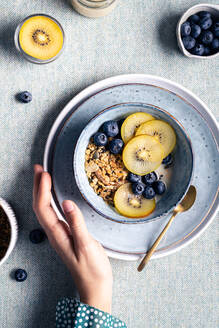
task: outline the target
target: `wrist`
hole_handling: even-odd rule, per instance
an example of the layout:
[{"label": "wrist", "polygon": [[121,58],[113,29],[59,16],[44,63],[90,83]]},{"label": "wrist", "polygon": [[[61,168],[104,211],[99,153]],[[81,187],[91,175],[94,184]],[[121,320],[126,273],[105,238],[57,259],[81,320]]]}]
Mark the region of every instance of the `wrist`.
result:
[{"label": "wrist", "polygon": [[95,308],[104,312],[111,314],[111,303],[103,303],[96,300],[85,300],[81,299],[80,301],[83,303]]},{"label": "wrist", "polygon": [[97,293],[93,296],[80,296],[80,301],[83,303],[87,304],[92,307],[94,307],[104,312],[111,314],[112,302],[112,296],[108,297],[102,295],[98,295]]}]

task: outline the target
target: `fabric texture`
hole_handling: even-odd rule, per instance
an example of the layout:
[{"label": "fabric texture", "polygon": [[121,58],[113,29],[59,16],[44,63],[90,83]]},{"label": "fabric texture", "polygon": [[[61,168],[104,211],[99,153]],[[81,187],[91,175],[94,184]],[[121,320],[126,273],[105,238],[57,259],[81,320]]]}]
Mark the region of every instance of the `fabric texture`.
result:
[{"label": "fabric texture", "polygon": [[[175,30],[179,17],[190,7],[199,3],[206,3],[206,0],[119,0],[117,6],[110,15],[99,19],[89,19],[78,14],[73,10],[69,0],[26,1],[22,0],[11,1],[1,0],[0,5],[0,196],[11,204],[16,214],[19,226],[19,238],[15,249],[9,258],[0,269],[0,328],[54,328],[56,303],[62,297],[76,297],[77,293],[70,274],[47,241],[37,245],[32,244],[29,240],[30,231],[40,227],[32,210],[32,193],[33,163],[42,163],[45,144],[52,125],[64,106],[80,91],[95,82],[119,74],[142,73],[151,74],[167,78],[184,86],[204,101],[214,116],[219,119],[218,77],[218,58],[206,60],[188,58],[182,55],[177,45]],[[112,313],[123,321],[130,328],[219,328],[218,307],[218,220],[218,216],[199,238],[179,252],[157,260],[151,260],[142,273],[137,272],[137,263],[111,259],[114,280]],[[66,37],[65,48],[58,60],[46,65],[35,65],[28,62],[16,52],[13,39],[15,28],[21,20],[34,13],[46,13],[56,18],[62,24]],[[14,98],[17,93],[26,90],[32,93],[34,99],[28,104],[22,104]],[[14,270],[24,268],[28,274],[26,281],[18,284],[13,277]],[[218,0],[210,0],[211,4],[218,4]]]},{"label": "fabric texture", "polygon": [[66,298],[59,301],[56,308],[56,328],[84,328],[88,327],[99,328],[116,328],[122,327],[126,328],[126,324],[121,321],[108,313],[101,311],[98,309],[90,306],[81,302],[76,299],[70,298]]}]

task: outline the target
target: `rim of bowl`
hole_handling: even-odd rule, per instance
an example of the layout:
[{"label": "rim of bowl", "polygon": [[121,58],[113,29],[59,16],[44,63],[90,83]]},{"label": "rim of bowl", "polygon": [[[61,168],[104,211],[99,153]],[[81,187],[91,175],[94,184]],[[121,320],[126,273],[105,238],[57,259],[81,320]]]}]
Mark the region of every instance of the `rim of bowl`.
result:
[{"label": "rim of bowl", "polygon": [[[129,102],[127,103],[121,103],[110,106],[102,110],[89,120],[88,122],[80,134],[77,141],[75,148],[73,152],[73,157],[72,161],[75,180],[79,191],[82,197],[90,207],[96,211],[100,215],[109,220],[123,224],[136,224],[155,221],[167,215],[178,205],[185,195],[188,190],[190,186],[193,175],[194,161],[194,154],[192,146],[191,140],[182,124],[171,114],[162,108],[155,105],[139,102]],[[83,192],[80,184],[78,176],[75,174],[76,170],[76,164],[75,155],[78,150],[79,145],[79,141],[80,141],[83,135],[85,128],[98,117],[105,113],[106,111],[114,109],[116,107],[123,106],[128,104],[135,105],[141,105],[145,106],[154,107],[168,116],[178,125],[186,138],[188,142],[192,157],[191,171],[188,183],[182,195],[179,199],[171,208],[159,215],[153,218],[149,219],[147,217],[143,218],[129,218],[124,216],[124,219],[119,219],[111,217],[102,212],[91,203],[87,198]]]},{"label": "rim of bowl", "polygon": [[0,197],[0,205],[7,216],[7,218],[9,222],[11,230],[11,232],[10,241],[6,252],[4,256],[0,261],[0,266],[6,261],[13,250],[16,244],[18,235],[18,225],[15,214],[12,208],[4,199]]},{"label": "rim of bowl", "polygon": [[198,12],[204,7],[208,7],[217,11],[219,16],[219,5],[216,5],[207,3],[203,3],[203,4],[194,5],[185,11],[180,18],[177,24],[176,31],[178,46],[185,56],[192,58],[205,59],[209,59],[217,57],[219,55],[219,51],[216,53],[212,55],[208,56],[200,56],[192,54],[188,51],[185,48],[182,41],[181,34],[181,25],[186,21],[189,16],[190,12],[196,9],[198,10],[193,13],[194,14]]},{"label": "rim of bowl", "polygon": [[[60,22],[55,18],[47,14],[43,13],[39,13],[35,14],[32,14],[26,17],[21,21],[18,24],[15,30],[14,36],[14,40],[15,46],[19,53],[21,53],[25,58],[27,60],[32,63],[37,64],[46,64],[55,61],[62,53],[64,49],[65,45],[65,33],[63,28]],[[52,20],[58,25],[62,32],[63,36],[63,44],[61,50],[58,52],[56,56],[52,57],[49,59],[44,60],[40,59],[38,59],[29,55],[24,51],[20,45],[19,36],[20,30],[25,21],[36,16],[41,16],[46,17]]]}]

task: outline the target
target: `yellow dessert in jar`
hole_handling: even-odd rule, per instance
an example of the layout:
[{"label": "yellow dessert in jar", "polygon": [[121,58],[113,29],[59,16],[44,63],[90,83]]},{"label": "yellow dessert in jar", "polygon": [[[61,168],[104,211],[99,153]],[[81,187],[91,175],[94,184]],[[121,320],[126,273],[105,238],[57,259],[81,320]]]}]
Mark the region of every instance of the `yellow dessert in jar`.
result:
[{"label": "yellow dessert in jar", "polygon": [[19,43],[22,50],[28,55],[34,58],[41,60],[49,60],[57,56],[63,47],[64,41],[64,37],[63,32],[61,28],[57,22],[51,18],[47,16],[41,15],[36,15],[28,18],[22,25],[19,32]]}]

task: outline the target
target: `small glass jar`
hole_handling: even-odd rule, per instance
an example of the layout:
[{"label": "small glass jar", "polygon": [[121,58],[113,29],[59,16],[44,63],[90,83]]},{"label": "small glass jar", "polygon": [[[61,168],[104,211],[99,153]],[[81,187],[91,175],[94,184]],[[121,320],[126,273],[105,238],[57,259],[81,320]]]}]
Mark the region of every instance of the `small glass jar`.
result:
[{"label": "small glass jar", "polygon": [[108,14],[115,8],[117,4],[117,0],[71,0],[71,2],[75,10],[82,15],[86,16],[87,17],[96,18],[104,16]]},{"label": "small glass jar", "polygon": [[[54,18],[48,15],[42,14],[35,14],[27,17],[22,21],[20,23],[17,27],[15,31],[14,38],[15,45],[18,51],[29,61],[36,64],[45,64],[53,61],[59,57],[62,52],[64,47],[65,35],[64,31],[60,23]],[[22,36],[23,34],[23,40],[30,38],[32,41],[32,43],[37,43],[44,47],[41,49],[48,49],[52,39],[52,42],[58,44],[55,49],[55,52],[47,56],[39,56],[35,55],[32,51],[34,47],[29,46],[28,52],[22,44]],[[51,37],[43,30],[41,30],[41,26],[47,26],[45,25],[50,24],[49,28],[55,29],[56,33]],[[32,27],[27,27],[26,32],[24,27],[31,23],[36,30],[34,31]],[[33,21],[37,19],[37,23]],[[22,34],[22,29],[25,32]],[[29,39],[29,44],[31,44],[30,41]],[[27,32],[31,31],[31,33]]]}]

